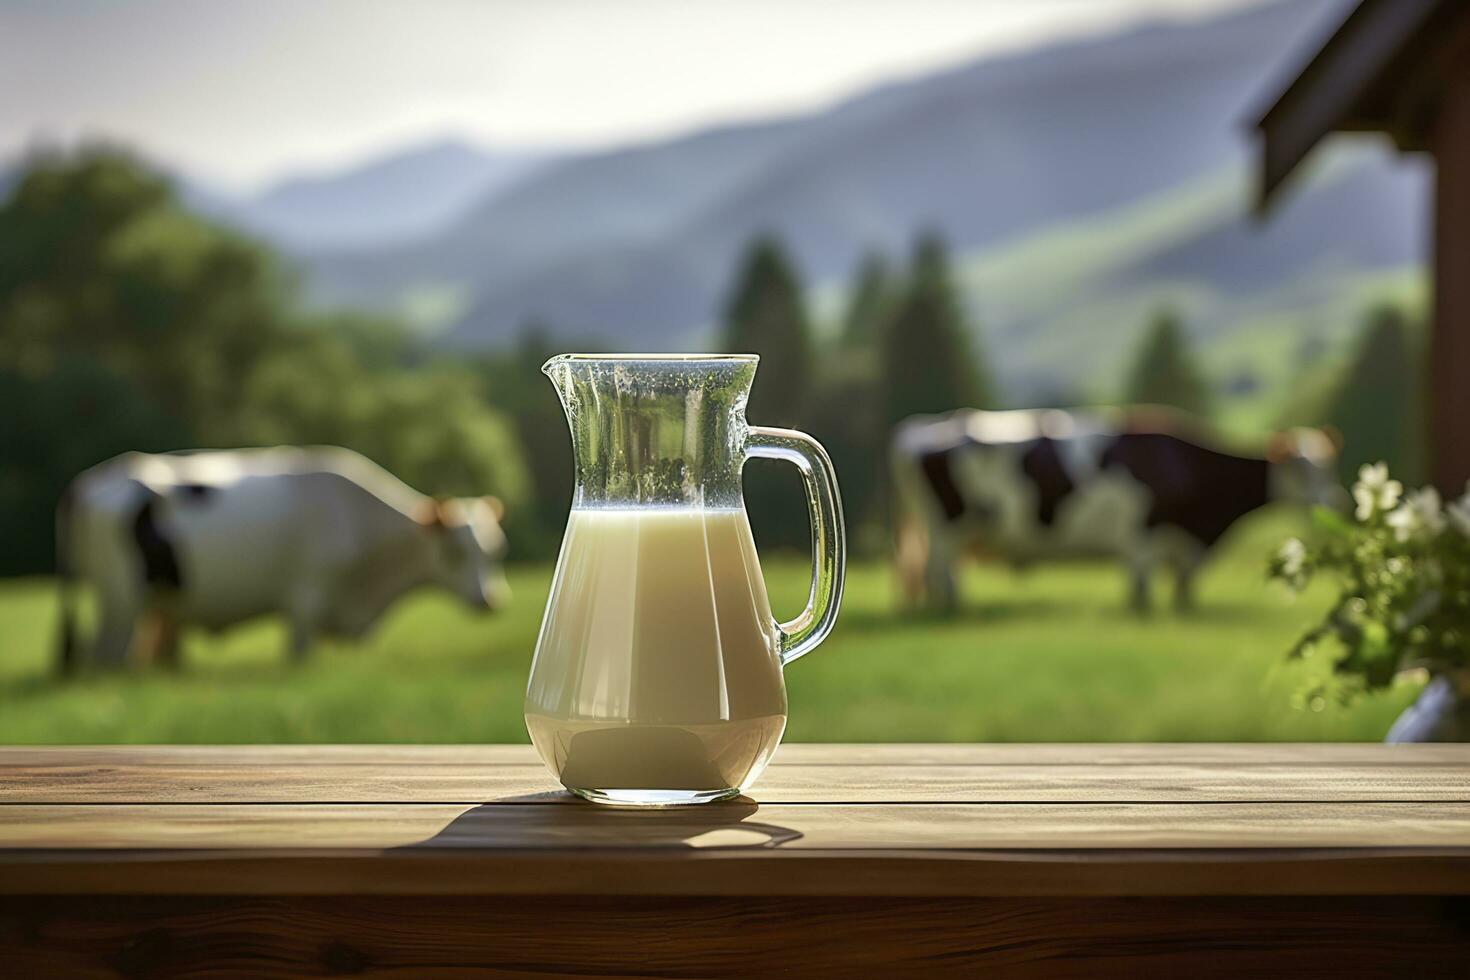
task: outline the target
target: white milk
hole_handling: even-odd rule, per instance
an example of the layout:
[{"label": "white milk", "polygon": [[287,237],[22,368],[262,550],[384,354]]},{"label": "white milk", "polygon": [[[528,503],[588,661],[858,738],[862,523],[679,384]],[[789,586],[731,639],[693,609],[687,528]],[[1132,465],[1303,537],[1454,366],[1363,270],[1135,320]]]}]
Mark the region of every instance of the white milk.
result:
[{"label": "white milk", "polygon": [[777,651],[778,637],[744,509],[670,509],[574,509],[571,513],[526,698],[526,720],[531,737],[542,758],[564,784],[575,789],[717,791],[746,786],[764,767],[784,731],[787,706]]}]

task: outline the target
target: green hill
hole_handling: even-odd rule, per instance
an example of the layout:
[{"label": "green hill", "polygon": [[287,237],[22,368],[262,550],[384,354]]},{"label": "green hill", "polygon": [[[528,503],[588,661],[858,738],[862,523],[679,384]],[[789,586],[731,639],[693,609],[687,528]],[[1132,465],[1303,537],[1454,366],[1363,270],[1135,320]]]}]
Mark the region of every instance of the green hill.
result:
[{"label": "green hill", "polygon": [[[1234,166],[1111,212],[1053,227],[1002,248],[971,253],[956,270],[992,360],[1002,371],[1008,397],[1017,404],[1115,398],[1126,358],[1149,315],[1166,305],[1182,314],[1219,389],[1223,423],[1236,428],[1257,429],[1275,424],[1294,380],[1339,358],[1369,304],[1386,298],[1418,309],[1425,299],[1425,279],[1410,242],[1388,232],[1380,242],[1345,237],[1334,243],[1334,212],[1362,220],[1361,190],[1362,178],[1382,163],[1374,152],[1348,145],[1326,155],[1282,213],[1262,221],[1250,215],[1250,187],[1243,168]],[[1412,201],[1392,200],[1386,207],[1413,207]],[[1319,212],[1310,223],[1294,212]]]}]

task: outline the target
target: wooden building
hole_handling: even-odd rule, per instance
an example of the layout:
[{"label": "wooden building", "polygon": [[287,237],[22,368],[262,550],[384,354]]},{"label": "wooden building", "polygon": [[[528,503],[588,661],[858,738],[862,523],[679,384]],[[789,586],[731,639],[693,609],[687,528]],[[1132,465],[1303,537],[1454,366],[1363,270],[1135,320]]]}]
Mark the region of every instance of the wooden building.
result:
[{"label": "wooden building", "polygon": [[1260,208],[1265,211],[1295,168],[1323,138],[1334,132],[1374,132],[1387,134],[1402,151],[1430,153],[1436,163],[1433,209],[1433,319],[1430,337],[1429,400],[1432,479],[1442,492],[1459,496],[1470,477],[1470,0],[1361,0],[1258,121],[1261,151]]}]

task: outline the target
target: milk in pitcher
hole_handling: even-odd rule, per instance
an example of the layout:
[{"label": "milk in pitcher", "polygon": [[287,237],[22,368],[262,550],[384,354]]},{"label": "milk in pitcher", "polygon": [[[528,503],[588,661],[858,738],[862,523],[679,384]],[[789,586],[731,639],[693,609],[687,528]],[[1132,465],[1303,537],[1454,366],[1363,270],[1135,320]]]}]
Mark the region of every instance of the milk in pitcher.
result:
[{"label": "milk in pitcher", "polygon": [[670,506],[638,509],[592,508],[571,511],[526,702],[527,727],[540,756],[565,785],[636,799],[640,789],[719,793],[748,784],[759,774],[779,743],[787,712],[778,639],[745,510]]}]

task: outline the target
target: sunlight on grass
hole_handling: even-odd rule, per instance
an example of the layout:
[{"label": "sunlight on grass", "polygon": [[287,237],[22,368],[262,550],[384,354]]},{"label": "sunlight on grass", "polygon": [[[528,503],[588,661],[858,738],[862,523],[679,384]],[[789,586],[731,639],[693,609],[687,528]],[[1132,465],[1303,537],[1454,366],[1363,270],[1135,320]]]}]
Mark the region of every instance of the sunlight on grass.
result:
[{"label": "sunlight on grass", "polygon": [[[788,669],[791,715],[788,739],[814,741],[1354,740],[1379,738],[1415,690],[1408,683],[1352,707],[1303,712],[1290,706],[1303,669],[1282,664],[1282,650],[1320,610],[1321,595],[1294,603],[1263,583],[1262,555],[1292,528],[1288,515],[1269,515],[1242,527],[1202,579],[1199,612],[1183,617],[1168,611],[1162,587],[1156,615],[1142,620],[1124,610],[1122,572],[1110,564],[1043,567],[1021,577],[998,567],[973,568],[966,574],[964,610],[953,618],[915,617],[896,610],[891,570],[879,562],[851,567],[842,618],[828,643]],[[324,647],[304,666],[286,664],[279,624],[263,623],[215,637],[188,635],[184,668],[175,675],[158,669],[60,682],[49,676],[54,626],[54,586],[43,579],[7,583],[0,592],[0,742],[525,742],[520,703],[551,570],[541,566],[513,569],[514,605],[501,615],[475,617],[445,597],[426,594],[402,603],[367,644]],[[770,561],[766,569],[778,615],[789,616],[806,593],[806,565],[792,558]]]}]

